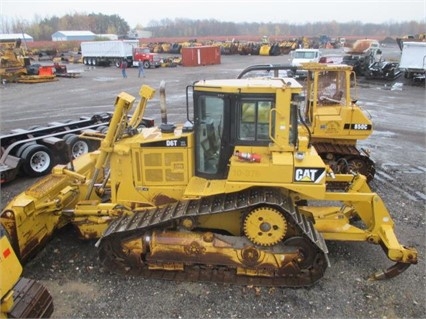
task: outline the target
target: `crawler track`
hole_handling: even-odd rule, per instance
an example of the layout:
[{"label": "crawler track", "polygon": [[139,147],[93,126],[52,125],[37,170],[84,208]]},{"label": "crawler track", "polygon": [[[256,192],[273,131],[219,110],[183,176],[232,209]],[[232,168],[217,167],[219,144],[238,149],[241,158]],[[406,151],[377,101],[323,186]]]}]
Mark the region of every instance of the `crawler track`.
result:
[{"label": "crawler track", "polygon": [[21,278],[15,286],[14,289],[15,294],[14,297],[14,307],[8,315],[11,318],[48,318],[52,315],[54,307],[52,297],[45,287],[36,281],[25,278]]},{"label": "crawler track", "polygon": [[[360,173],[366,176],[368,182],[373,181],[376,171],[374,162],[366,154],[362,154],[354,145],[324,143],[314,143],[314,146],[318,153],[325,162],[331,165],[335,173],[348,173],[352,170]],[[330,154],[334,159],[330,163]]]},{"label": "crawler track", "polygon": [[[115,272],[152,278],[185,281],[202,281],[221,282],[246,285],[298,287],[311,285],[321,278],[328,265],[327,248],[323,238],[316,230],[311,221],[297,211],[290,198],[275,190],[264,188],[255,188],[236,193],[217,195],[195,200],[180,201],[159,208],[140,211],[128,216],[123,216],[112,223],[98,243],[100,261],[109,269]],[[190,218],[196,220],[203,216],[232,213],[238,211],[248,211],[254,208],[265,205],[284,212],[285,218],[294,230],[294,234],[273,247],[261,247],[253,244],[244,236],[231,236],[209,231],[200,232],[179,230],[181,220]],[[156,236],[164,236],[170,234],[176,238],[180,236],[201,236],[209,242],[216,240],[232,245],[231,251],[242,257],[243,262],[239,264],[232,261],[224,264],[216,260],[227,260],[225,248],[210,259],[204,255],[196,260],[206,260],[209,262],[186,262],[179,270],[161,269],[152,265],[161,264],[162,260],[154,260],[152,242],[146,238],[152,239]],[[253,259],[262,254],[268,254],[275,258],[288,259],[281,268],[268,264],[266,268],[258,265]],[[172,264],[180,264],[185,257],[182,252],[190,246],[201,251],[206,248],[192,242],[189,246],[182,243],[182,251],[174,251],[170,253],[177,258]],[[143,242],[142,246],[126,244],[130,242]]]}]

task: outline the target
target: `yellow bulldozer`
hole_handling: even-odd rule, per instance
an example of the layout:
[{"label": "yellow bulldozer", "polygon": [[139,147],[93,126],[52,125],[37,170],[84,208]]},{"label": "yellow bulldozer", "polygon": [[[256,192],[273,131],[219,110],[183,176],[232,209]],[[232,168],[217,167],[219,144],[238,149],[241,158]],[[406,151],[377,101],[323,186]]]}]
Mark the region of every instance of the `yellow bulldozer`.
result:
[{"label": "yellow bulldozer", "polygon": [[53,301],[52,297],[46,288],[38,282],[27,278],[21,277],[23,270],[22,266],[13,249],[9,240],[8,235],[1,224],[0,227],[0,296],[1,300],[0,311],[0,318],[49,318],[53,312]]},{"label": "yellow bulldozer", "polygon": [[21,40],[10,42],[0,42],[0,79],[3,81],[15,82],[19,78],[22,76],[27,75],[27,68],[30,64],[30,59],[26,55],[24,51],[21,47]]},{"label": "yellow bulldozer", "polygon": [[21,40],[19,39],[15,41],[0,42],[0,80],[2,83],[9,82],[34,83],[48,82],[55,81],[55,76],[50,72],[47,74],[32,74],[30,57],[27,54],[26,50],[21,46]]},{"label": "yellow bulldozer", "polygon": [[[394,230],[394,223],[382,199],[369,188],[365,176],[358,173],[337,174],[320,157],[305,131],[299,129],[300,109],[304,107],[304,88],[294,78],[264,78],[201,80],[187,87],[187,120],[181,124],[168,123],[164,80],[160,85],[160,108],[162,123],[154,128],[138,128],[148,102],[156,93],[152,87],[143,85],[140,90],[140,100],[124,92],[117,95],[114,105],[115,110],[106,133],[86,132],[81,137],[101,140],[99,150],[80,156],[67,165],[55,165],[51,174],[41,179],[11,201],[1,213],[0,219],[8,233],[19,257],[23,262],[29,258],[59,229],[68,224],[74,225],[82,239],[98,238],[96,248],[103,266],[118,273],[170,280],[223,282],[246,285],[290,287],[306,287],[320,280],[329,266],[327,241],[357,241],[379,245],[394,265],[372,274],[371,278],[380,279],[395,277],[417,261],[417,250],[399,243]],[[348,184],[344,190],[329,190],[326,184],[338,181]]]}]

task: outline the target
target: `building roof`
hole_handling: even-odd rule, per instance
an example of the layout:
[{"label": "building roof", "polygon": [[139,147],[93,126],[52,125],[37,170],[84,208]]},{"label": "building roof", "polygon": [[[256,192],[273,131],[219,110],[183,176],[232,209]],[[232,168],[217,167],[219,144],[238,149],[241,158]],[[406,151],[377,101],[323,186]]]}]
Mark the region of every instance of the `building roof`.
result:
[{"label": "building roof", "polygon": [[118,36],[115,34],[97,34],[96,36],[98,37],[107,38],[111,40],[118,40]]},{"label": "building roof", "polygon": [[95,36],[95,35],[93,32],[89,31],[78,30],[80,31],[58,31],[54,33],[60,33],[65,36]]},{"label": "building roof", "polygon": [[33,37],[25,33],[13,33],[9,34],[0,34],[0,40],[14,40],[18,39],[33,40]]}]

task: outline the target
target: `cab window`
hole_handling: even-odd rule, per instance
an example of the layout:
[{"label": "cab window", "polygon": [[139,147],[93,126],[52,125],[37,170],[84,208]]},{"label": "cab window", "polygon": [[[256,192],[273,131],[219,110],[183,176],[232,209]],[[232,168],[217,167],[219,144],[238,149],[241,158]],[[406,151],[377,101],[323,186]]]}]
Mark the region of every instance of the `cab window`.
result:
[{"label": "cab window", "polygon": [[246,100],[241,103],[239,107],[238,128],[238,139],[242,141],[269,141],[269,127],[271,110],[273,107],[273,101],[269,100],[252,100],[250,101]]},{"label": "cab window", "polygon": [[345,105],[346,103],[345,99],[346,93],[346,82],[345,73],[343,72],[326,71],[318,73],[318,105],[331,105],[338,104]]},{"label": "cab window", "polygon": [[216,174],[219,168],[218,164],[219,162],[221,146],[220,148],[223,125],[224,102],[223,98],[213,96],[203,95],[198,98],[198,108],[199,112],[196,121],[198,122],[196,126],[196,149],[197,157],[196,161],[197,165],[197,171],[206,174]]}]

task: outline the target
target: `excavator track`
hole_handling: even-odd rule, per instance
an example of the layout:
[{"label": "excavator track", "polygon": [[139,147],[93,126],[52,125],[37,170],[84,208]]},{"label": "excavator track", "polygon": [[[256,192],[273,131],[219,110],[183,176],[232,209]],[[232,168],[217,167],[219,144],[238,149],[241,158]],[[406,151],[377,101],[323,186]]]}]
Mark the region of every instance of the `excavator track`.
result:
[{"label": "excavator track", "polygon": [[[131,275],[140,275],[146,278],[163,279],[181,281],[202,281],[228,283],[246,285],[286,287],[297,287],[310,286],[322,277],[329,263],[327,256],[328,251],[323,237],[318,233],[309,219],[300,213],[294,205],[290,197],[285,196],[277,190],[265,188],[254,188],[235,193],[225,194],[206,197],[201,199],[180,201],[158,208],[134,212],[134,214],[123,216],[111,223],[98,243],[99,256],[102,263],[111,271]],[[123,244],[131,240],[136,241],[142,238],[149,238],[153,240],[157,233],[166,233],[171,230],[180,235],[189,231],[175,231],[181,220],[190,218],[194,219],[204,216],[227,213],[259,207],[259,205],[285,210],[287,219],[297,230],[297,234],[272,247],[260,247],[250,243],[247,237],[229,236],[208,231],[200,234],[206,241],[221,240],[227,242],[238,241],[243,243],[240,252],[244,255],[248,256],[245,267],[213,263],[221,257],[211,258],[210,262],[202,263],[187,263],[177,270],[153,268],[148,251],[142,254],[137,244],[134,251]],[[286,253],[278,255],[284,259],[302,254],[304,258],[298,258],[299,263],[288,262],[283,269],[263,269],[257,268],[252,259],[266,251],[272,251],[271,255],[278,245]],[[192,250],[202,251],[204,248],[193,242],[189,245]],[[142,246],[149,246],[148,242]],[[238,250],[238,246],[231,249]],[[176,262],[180,261],[178,256]]]},{"label": "excavator track", "polygon": [[338,144],[325,143],[319,142],[313,143],[313,144],[318,154],[327,162],[330,160],[328,156],[331,153],[335,159],[336,164],[332,166],[334,173],[341,173],[345,174],[350,173],[351,170],[358,172],[366,176],[368,182],[374,179],[375,171],[375,165],[366,152],[365,151],[363,155],[354,145]]}]

